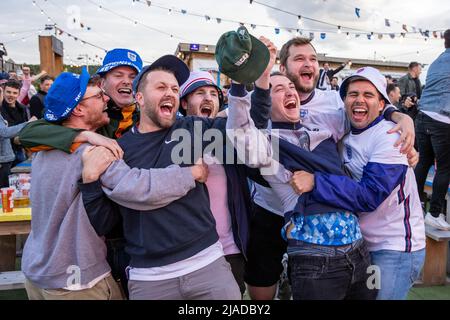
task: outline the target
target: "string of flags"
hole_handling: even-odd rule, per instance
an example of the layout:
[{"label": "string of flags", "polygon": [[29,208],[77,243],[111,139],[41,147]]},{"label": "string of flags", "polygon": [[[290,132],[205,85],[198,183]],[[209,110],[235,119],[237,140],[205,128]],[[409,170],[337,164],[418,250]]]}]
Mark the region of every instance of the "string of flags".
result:
[{"label": "string of flags", "polygon": [[[360,37],[360,34],[365,34],[369,40],[374,36],[374,32],[338,25],[332,24],[328,22],[301,15],[268,5],[259,1],[249,0],[250,5],[254,3],[288,14],[292,15],[297,17],[299,26],[301,25],[303,20],[308,20],[323,24],[337,28],[337,30],[315,30],[296,27],[285,27],[252,23],[210,16],[194,12],[188,12],[188,10],[173,7],[169,7],[147,0],[132,0],[132,3],[140,3],[144,4],[148,7],[154,7],[165,10],[171,13],[176,13],[203,18],[204,18],[207,23],[215,20],[219,25],[223,20],[225,22],[236,23],[243,26],[250,26],[253,30],[257,27],[273,28],[275,34],[279,35],[282,30],[292,33],[303,35],[303,32],[319,32],[321,39],[325,39],[328,33],[336,33],[340,34],[345,28],[347,37],[351,34],[358,38]],[[433,31],[425,30],[424,31],[420,28],[412,27],[412,31],[408,30],[407,25],[403,23],[402,28],[405,32],[377,32],[379,40],[383,39],[383,36],[388,36],[391,38],[400,37],[405,38],[407,34],[420,34],[422,37],[429,38],[430,32],[438,38],[438,33],[442,39],[444,30],[437,30]],[[355,8],[355,14],[359,19],[361,16],[361,8]],[[386,18],[386,22],[390,25],[390,20]]]},{"label": "string of flags", "polygon": [[[171,7],[167,7],[148,0],[132,0],[132,5],[139,3],[146,5],[148,7],[156,7],[160,9],[167,10],[168,14],[176,13],[204,18],[207,23],[215,20],[218,24],[225,22],[237,23],[243,26],[250,26],[253,30],[257,27],[273,28],[275,34],[279,35],[282,30],[291,33],[298,35],[309,36],[312,40],[317,32],[321,40],[325,40],[329,34],[339,34],[344,33],[349,40],[351,35],[356,39],[363,37],[369,40],[376,38],[381,40],[387,37],[393,39],[397,37],[404,39],[406,35],[415,34],[420,35],[426,41],[432,37],[436,39],[443,38],[443,30],[423,30],[422,28],[412,27],[402,24],[402,32],[370,32],[366,30],[355,29],[340,25],[336,25],[287,11],[279,8],[273,7],[259,1],[250,0],[250,4],[254,3],[298,17],[298,26],[294,27],[285,27],[252,23],[233,20],[192,12],[188,12],[188,10]],[[144,24],[122,14],[117,13],[91,0],[87,0],[97,7],[99,11],[104,10],[130,21],[136,26],[138,24],[157,32],[163,33],[173,38],[184,40],[183,38],[175,36],[165,31]],[[302,28],[302,20],[309,20],[335,27],[337,29],[331,30],[322,30]],[[90,26],[79,20],[79,27],[87,31],[92,30]],[[355,14],[359,19],[361,16],[361,8],[355,8]],[[31,2],[40,9],[42,15],[46,12],[37,4],[36,0]],[[390,19],[385,19],[385,24],[387,27],[392,25]],[[79,38],[69,33],[65,33],[76,41]],[[49,22],[53,21],[56,27],[56,22],[47,15]],[[59,29],[58,33],[62,34],[65,32]],[[103,50],[103,48],[93,45],[94,46]],[[77,23],[75,17],[73,23]],[[92,45],[85,41],[83,42]]]}]

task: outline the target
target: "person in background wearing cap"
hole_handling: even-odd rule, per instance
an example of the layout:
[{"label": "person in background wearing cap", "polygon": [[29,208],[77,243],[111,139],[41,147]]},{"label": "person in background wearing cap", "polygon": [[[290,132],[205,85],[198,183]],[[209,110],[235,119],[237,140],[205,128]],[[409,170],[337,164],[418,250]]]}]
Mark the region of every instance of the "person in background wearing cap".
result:
[{"label": "person in background wearing cap", "polygon": [[[96,234],[87,217],[78,186],[78,181],[81,177],[82,166],[81,155],[87,145],[82,145],[71,154],[56,150],[38,152],[32,162],[33,178],[31,188],[31,201],[33,216],[31,231],[24,247],[21,267],[26,279],[25,286],[30,300],[73,299],[121,299],[119,287],[110,274],[111,270],[106,260],[106,247],[103,239]],[[63,73],[56,79],[45,100],[46,107],[45,118],[51,121],[61,121],[63,126],[93,131],[107,124],[109,120],[106,110],[106,104],[109,99],[96,84],[89,82],[89,75],[84,67],[81,75]]]},{"label": "person in background wearing cap", "polygon": [[[419,112],[416,119],[416,126],[418,147],[420,155],[419,162],[415,170],[418,188],[423,202],[426,202],[427,196],[424,192],[424,187],[430,167],[436,162],[435,173],[433,181],[431,198],[429,210],[426,214],[425,219],[425,223],[441,230],[450,230],[449,217],[450,212],[445,208],[445,196],[448,192],[450,180],[450,68],[450,28],[444,32],[444,42],[445,50],[439,56],[430,66],[427,73],[426,85],[419,103]],[[447,218],[445,213],[447,210]]]},{"label": "person in background wearing cap", "polygon": [[[295,37],[284,44],[280,51],[280,71],[288,77],[294,84],[301,101],[300,117],[303,125],[308,126],[315,125],[332,132],[333,138],[336,142],[340,140],[348,130],[349,125],[346,119],[345,109],[337,91],[316,89],[319,76],[319,66],[316,51],[308,38]],[[260,266],[256,270],[266,270],[259,273],[261,277],[265,276],[273,282],[270,286],[268,282],[255,282],[248,287],[252,299],[270,299],[275,295],[277,274],[281,273],[282,267],[281,262],[285,250],[280,236],[277,241],[273,240],[266,245],[272,249],[261,252]],[[253,200],[257,206],[266,212],[266,219],[271,221],[264,230],[258,224],[258,228],[262,234],[277,234],[279,229],[284,225],[282,206],[281,202],[273,190],[254,183],[255,189]],[[411,150],[414,142],[414,124],[409,117],[398,112],[393,112],[395,108],[387,107],[383,113],[387,120],[393,120],[398,125],[389,132],[401,131],[401,136],[395,144],[402,144],[402,152],[410,153],[411,163],[417,162],[417,152]],[[257,128],[266,128],[265,115],[258,119],[261,114],[257,112],[251,115]],[[263,269],[264,261],[281,261],[269,268]]]},{"label": "person in background wearing cap", "polygon": [[[114,180],[114,164],[105,171],[97,164],[105,159],[94,151],[85,157],[84,168],[100,179],[103,187],[109,198],[118,203],[124,222],[124,233],[127,243],[126,250],[131,256],[130,265],[128,269],[130,299],[240,299],[241,295],[228,263],[224,258],[223,248],[219,241],[204,179],[197,181],[192,190],[165,206],[157,209],[151,208],[125,198],[116,198],[113,193],[119,189],[125,189],[132,193],[137,186],[132,180],[127,184],[117,184]],[[133,170],[140,168],[154,170],[158,168],[170,168],[177,160],[172,157],[180,140],[174,137],[183,131],[183,145],[188,147],[189,159],[181,161],[181,168],[197,162],[194,137],[210,128],[217,128],[224,134],[226,118],[184,117],[176,118],[179,103],[180,85],[186,82],[190,73],[184,62],[172,55],[167,55],[160,58],[140,72],[133,83],[136,100],[141,109],[139,124],[135,126],[118,141],[124,152],[124,160]],[[158,182],[168,185],[167,194],[175,188],[169,185],[170,180],[164,178]],[[184,180],[180,178],[173,181],[176,185]],[[112,192],[106,189],[115,188]]]},{"label": "person in background wearing cap", "polygon": [[[97,133],[66,127],[56,123],[47,121],[44,119],[37,121],[32,125],[27,126],[19,133],[19,140],[25,147],[34,152],[54,148],[70,153],[79,143],[88,142],[94,145],[101,145],[113,150],[119,148],[118,143],[105,137],[116,139],[120,137],[126,132],[139,120],[139,108],[135,105],[132,89],[132,82],[142,67],[142,60],[136,52],[131,50],[118,48],[108,51],[103,61],[103,65],[98,69],[96,74],[101,76],[100,86],[109,98],[107,112],[111,122],[97,129]],[[124,251],[124,241],[120,218],[115,228],[107,235],[108,259],[112,268],[114,278],[120,282],[127,295],[127,281],[125,270],[130,258]],[[85,202],[86,207],[90,204]]]},{"label": "person in background wearing cap", "polygon": [[[0,114],[0,188],[7,187],[9,186],[9,176],[13,161],[15,160],[15,154],[12,148],[11,143],[11,139],[17,136],[20,131],[27,123],[27,122],[22,123],[14,126],[8,127],[8,123]],[[3,90],[1,81],[7,82],[10,76],[6,73],[2,73],[0,76],[0,94],[0,105],[3,101]],[[37,120],[33,116],[29,121],[29,122]]]},{"label": "person in background wearing cap", "polygon": [[[235,88],[243,85],[232,84],[229,99],[229,107],[227,129],[232,129],[245,143],[235,143],[239,155],[249,153],[249,159],[253,159],[258,152],[256,167],[261,167],[261,174],[267,180],[281,205],[286,223],[279,227],[278,234],[268,233],[259,238],[265,243],[276,240],[281,229],[288,243],[289,265],[292,294],[294,300],[315,299],[375,299],[377,291],[369,289],[366,284],[368,277],[366,270],[369,266],[370,257],[359,229],[356,215],[341,208],[322,205],[304,196],[299,198],[289,183],[295,168],[319,168],[326,172],[338,172],[343,174],[336,145],[332,138],[332,133],[317,126],[309,128],[303,127],[300,122],[299,98],[294,85],[285,75],[277,72],[271,75],[267,73],[259,81],[265,81],[267,87],[271,86],[271,98],[272,102],[271,117],[272,121],[270,135],[266,141],[279,141],[273,145],[257,137],[259,130],[248,120],[250,113],[244,104],[235,99]],[[282,261],[269,260],[273,268]],[[297,158],[302,154],[306,157],[299,162]],[[279,277],[280,271],[273,279],[275,284]],[[275,157],[278,153],[275,145],[279,146],[279,157]]]},{"label": "person in background wearing cap", "polygon": [[[212,154],[205,154],[204,159],[208,166],[209,174],[206,183],[209,193],[211,210],[216,221],[216,229],[225,254],[225,259],[230,263],[233,274],[243,295],[246,289],[244,281],[244,268],[247,255],[247,249],[249,233],[249,226],[251,211],[250,191],[248,187],[247,177],[255,178],[258,174],[259,170],[251,169],[244,165],[234,164],[223,164]],[[220,88],[216,84],[211,74],[203,71],[195,71],[190,73],[189,79],[180,87],[181,113],[185,116],[193,116],[215,118],[220,110],[224,107],[224,97]],[[253,97],[255,99],[262,95],[268,95],[268,91],[256,87]]]},{"label": "person in background wearing cap", "polygon": [[351,123],[351,133],[344,138],[341,156],[345,167],[353,178],[320,172],[310,173],[303,171],[295,172],[293,179],[293,187],[299,194],[310,192],[311,198],[319,202],[344,208],[354,212],[360,212],[359,217],[361,231],[368,244],[371,255],[372,264],[378,267],[380,279],[377,299],[386,299],[393,300],[406,299],[409,290],[418,278],[425,259],[425,239],[424,220],[413,169],[409,167],[407,159],[394,145],[397,137],[386,133],[394,127],[394,123],[387,121],[380,115],[385,105],[390,103],[386,90],[386,80],[379,71],[371,67],[365,67],[358,70],[344,81],[341,87],[340,94],[345,104],[346,111]]}]

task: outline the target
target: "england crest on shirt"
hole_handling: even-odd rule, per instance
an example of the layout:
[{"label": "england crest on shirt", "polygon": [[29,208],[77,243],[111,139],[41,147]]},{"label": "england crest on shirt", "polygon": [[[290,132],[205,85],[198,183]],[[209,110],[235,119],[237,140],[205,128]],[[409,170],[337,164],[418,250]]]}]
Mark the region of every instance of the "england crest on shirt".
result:
[{"label": "england crest on shirt", "polygon": [[346,158],[347,158],[346,160],[350,161],[352,158],[352,148],[347,144],[345,144]]},{"label": "england crest on shirt", "polygon": [[302,119],[306,118],[308,114],[308,110],[306,109],[301,109],[300,112],[300,118]]}]

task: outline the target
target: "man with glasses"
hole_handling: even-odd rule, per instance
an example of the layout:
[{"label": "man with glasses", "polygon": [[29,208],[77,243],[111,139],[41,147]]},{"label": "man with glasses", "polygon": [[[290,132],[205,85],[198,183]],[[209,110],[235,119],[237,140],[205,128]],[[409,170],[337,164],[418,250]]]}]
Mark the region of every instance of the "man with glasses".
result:
[{"label": "man with glasses", "polygon": [[[94,145],[100,145],[114,151],[116,155],[120,148],[116,141],[107,138],[118,139],[132,127],[139,120],[139,110],[135,103],[132,91],[132,82],[142,67],[142,60],[136,52],[131,50],[118,48],[108,52],[104,58],[102,67],[98,69],[96,74],[101,78],[99,83],[102,93],[109,97],[106,111],[110,119],[109,123],[97,128],[97,133],[63,126],[58,123],[50,122],[48,118],[36,121],[36,125],[28,125],[20,132],[19,139],[24,146],[32,151],[38,151],[50,148],[54,148],[71,153],[79,143],[88,142]],[[105,235],[108,249],[108,261],[111,266],[114,278],[121,281],[123,289],[127,293],[127,279],[125,273],[125,268],[128,264],[129,256],[125,253],[121,218],[112,231]]]},{"label": "man with glasses", "polygon": [[[83,206],[83,201],[77,183],[81,176],[82,166],[81,156],[87,145],[82,145],[70,155],[58,150],[43,151],[38,153],[32,163],[33,174],[31,199],[33,215],[32,230],[23,250],[22,269],[26,278],[26,288],[29,299],[35,300],[98,299],[122,299],[119,287],[111,275],[111,270],[106,259],[106,246],[102,238],[96,234],[90,223]],[[81,75],[64,72],[57,78],[46,98],[45,120],[58,121],[65,127],[93,131],[109,123],[106,104],[110,97],[105,96],[96,83],[89,80],[89,75],[84,68]]]}]

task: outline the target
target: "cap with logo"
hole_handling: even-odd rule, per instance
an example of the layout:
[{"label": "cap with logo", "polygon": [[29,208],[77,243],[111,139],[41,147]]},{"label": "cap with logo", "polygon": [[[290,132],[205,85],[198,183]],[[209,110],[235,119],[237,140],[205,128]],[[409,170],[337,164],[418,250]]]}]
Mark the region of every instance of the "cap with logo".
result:
[{"label": "cap with logo", "polygon": [[161,67],[172,71],[173,72],[178,83],[181,86],[189,77],[190,72],[189,69],[183,61],[173,55],[166,55],[161,57],[155,61],[150,65],[145,66],[138,74],[133,81],[133,90],[136,94],[140,82],[143,76],[148,72],[154,69]]},{"label": "cap with logo", "polygon": [[359,69],[352,75],[348,77],[343,81],[339,91],[342,100],[344,100],[348,90],[349,80],[357,78],[361,78],[361,80],[366,80],[372,83],[383,97],[387,104],[391,104],[386,90],[387,88],[387,82],[385,77],[376,69],[372,67],[367,66]]},{"label": "cap with logo", "polygon": [[231,31],[226,33],[221,36],[216,45],[215,56],[220,71],[235,81],[244,84],[248,84],[253,82],[259,78],[266,68],[270,58],[270,54],[266,45],[256,38],[249,34],[248,30],[244,26],[240,26],[237,31]]},{"label": "cap with logo", "polygon": [[[216,83],[213,77],[209,72],[203,71],[192,71],[188,79],[180,88],[180,100],[186,97],[197,89],[201,87],[209,86],[213,87],[217,90],[218,94],[219,102],[219,111],[223,107],[224,99],[222,90]],[[186,110],[185,111],[181,106],[179,110],[183,115],[186,115]]]},{"label": "cap with logo", "polygon": [[118,48],[108,51],[104,57],[102,66],[97,70],[96,74],[102,75],[106,73],[112,69],[121,66],[129,66],[135,69],[138,74],[141,71],[143,63],[141,57],[134,51],[127,49]]},{"label": "cap with logo", "polygon": [[84,95],[87,87],[90,76],[85,67],[83,67],[81,75],[67,72],[61,73],[56,79],[46,95],[44,102],[45,108],[44,115],[44,119],[51,122],[61,121],[69,117]]}]

